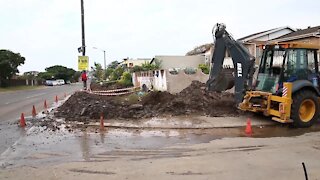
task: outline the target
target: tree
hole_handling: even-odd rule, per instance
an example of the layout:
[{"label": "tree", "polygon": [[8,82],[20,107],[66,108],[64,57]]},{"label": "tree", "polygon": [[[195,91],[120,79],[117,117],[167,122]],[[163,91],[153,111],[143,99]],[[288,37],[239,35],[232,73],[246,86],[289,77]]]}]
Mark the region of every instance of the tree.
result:
[{"label": "tree", "polygon": [[119,80],[121,77],[124,71],[124,68],[122,67],[117,67],[112,73],[110,76],[110,80]]},{"label": "tree", "polygon": [[72,77],[71,80],[71,82],[78,82],[81,75],[81,72],[80,71],[76,71]]},{"label": "tree", "polygon": [[97,80],[102,80],[104,75],[103,72],[103,71],[102,67],[100,63],[96,63],[95,61],[94,66],[93,68],[92,68],[94,72],[93,75],[93,76],[97,78]]},{"label": "tree", "polygon": [[132,68],[130,69],[132,73],[133,72],[148,71],[157,70],[161,68],[161,61],[157,59],[155,59],[153,64],[151,64],[148,62],[143,63],[141,66],[136,65]]},{"label": "tree", "polygon": [[109,65],[108,63],[108,68],[115,69],[118,67],[119,63],[118,61],[112,61]]},{"label": "tree", "polygon": [[4,49],[0,50],[0,86],[5,86],[4,80],[8,80],[12,78],[12,76],[19,72],[18,70],[18,66],[19,66],[25,62],[25,58],[20,55],[19,53],[15,53],[9,50],[2,50]]},{"label": "tree", "polygon": [[141,66],[135,65],[131,70],[131,72],[137,72],[144,71],[143,67]]},{"label": "tree", "polygon": [[105,72],[105,77],[107,80],[111,78],[109,78],[110,76],[114,71],[114,69],[110,67],[108,67]]},{"label": "tree", "polygon": [[47,79],[52,79],[53,76],[54,78],[54,74],[46,72],[40,72],[38,75],[39,78],[42,79],[49,80]]},{"label": "tree", "polygon": [[46,72],[40,72],[38,76],[43,79],[64,79],[66,81],[71,80],[75,74],[76,71],[70,68],[65,67],[60,65],[57,65],[49,67],[45,68]]},{"label": "tree", "polygon": [[148,62],[143,63],[142,66],[142,67],[144,71],[155,70],[160,69],[161,65],[161,62],[157,59],[155,59],[153,64],[152,64]]},{"label": "tree", "polygon": [[132,80],[132,78],[131,73],[127,72],[124,72],[122,75],[120,80],[119,81],[120,84],[129,87],[127,86],[131,86],[133,85]]}]

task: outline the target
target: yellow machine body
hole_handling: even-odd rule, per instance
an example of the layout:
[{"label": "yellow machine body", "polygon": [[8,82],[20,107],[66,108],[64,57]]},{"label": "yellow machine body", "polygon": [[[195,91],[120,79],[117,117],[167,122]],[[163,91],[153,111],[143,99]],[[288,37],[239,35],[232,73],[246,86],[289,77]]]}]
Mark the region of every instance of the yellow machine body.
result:
[{"label": "yellow machine body", "polygon": [[[288,123],[292,122],[290,119],[291,110],[292,98],[292,83],[283,83],[283,92],[282,96],[277,96],[272,94],[272,93],[260,91],[247,91],[245,96],[243,102],[239,104],[239,109],[244,110],[242,111],[261,112],[267,116],[272,116],[272,120],[283,123]],[[258,99],[259,101],[257,102],[251,101],[254,99]]]}]

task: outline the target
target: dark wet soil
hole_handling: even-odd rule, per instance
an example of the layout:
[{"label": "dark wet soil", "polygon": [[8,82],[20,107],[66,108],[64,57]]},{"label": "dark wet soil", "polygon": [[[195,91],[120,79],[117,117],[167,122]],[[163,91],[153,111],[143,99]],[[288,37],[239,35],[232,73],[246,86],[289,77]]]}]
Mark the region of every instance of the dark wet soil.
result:
[{"label": "dark wet soil", "polygon": [[115,82],[114,82],[112,83],[106,83],[102,85],[101,85],[97,83],[91,83],[90,88],[92,89],[90,90],[96,91],[107,90],[120,89],[129,87]]},{"label": "dark wet soil", "polygon": [[55,114],[58,117],[64,118],[68,121],[73,121],[73,120],[86,122],[89,119],[99,119],[102,112],[104,118],[115,119],[134,119],[154,117],[186,115],[204,115],[213,117],[238,116],[241,112],[236,109],[233,94],[226,92],[219,93],[215,92],[209,92],[205,90],[205,84],[195,80],[191,85],[179,93],[180,94],[173,95],[167,92],[151,92],[142,97],[134,94],[120,97],[115,97],[94,95],[83,92],[78,92],[73,95],[61,106],[60,106]]}]

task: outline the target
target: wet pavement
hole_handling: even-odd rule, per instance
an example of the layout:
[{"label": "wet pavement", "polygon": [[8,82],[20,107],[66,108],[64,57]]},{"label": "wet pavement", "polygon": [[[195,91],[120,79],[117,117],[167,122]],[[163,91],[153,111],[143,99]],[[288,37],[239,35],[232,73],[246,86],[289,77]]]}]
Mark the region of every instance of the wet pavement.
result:
[{"label": "wet pavement", "polygon": [[[145,158],[179,157],[182,153],[190,150],[172,148],[179,145],[189,145],[194,144],[207,143],[216,139],[238,137],[248,137],[244,131],[245,127],[225,128],[197,129],[172,129],[150,128],[136,129],[138,128],[116,128],[108,127],[103,131],[99,130],[99,126],[80,126],[74,130],[62,123],[58,128],[52,129],[45,126],[32,126],[28,129],[19,128],[20,139],[4,152],[0,155],[0,164],[2,168],[10,168],[20,166],[27,166],[36,167],[44,165],[78,161],[95,162],[108,161],[121,156],[131,156],[133,161]],[[320,125],[318,124],[310,128],[304,129],[294,129],[287,125],[282,125],[278,124],[278,126],[254,126],[251,138],[285,137],[298,136],[306,133],[320,131]]]},{"label": "wet pavement", "polygon": [[19,129],[17,125],[17,121],[20,117],[21,113],[23,113],[27,116],[31,116],[32,105],[35,105],[37,112],[43,109],[43,104],[45,99],[49,107],[54,106],[54,99],[57,94],[60,100],[64,98],[64,94],[70,95],[75,91],[81,89],[81,84],[74,84],[70,85],[50,87],[46,87],[39,89],[29,90],[25,90],[10,92],[6,92],[0,93],[0,138],[0,154],[2,153],[16,141],[20,138]]}]

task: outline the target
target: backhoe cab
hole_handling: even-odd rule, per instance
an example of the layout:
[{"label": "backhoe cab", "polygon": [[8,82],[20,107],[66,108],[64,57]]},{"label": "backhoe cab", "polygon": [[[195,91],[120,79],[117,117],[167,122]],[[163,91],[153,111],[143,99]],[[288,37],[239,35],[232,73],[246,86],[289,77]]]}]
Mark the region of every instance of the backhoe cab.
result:
[{"label": "backhoe cab", "polygon": [[225,29],[225,25],[221,24],[217,24],[214,29],[213,33],[215,41],[214,46],[214,52],[212,58],[212,65],[207,83],[208,90],[217,91],[222,91],[230,88],[230,82],[228,82],[230,75],[225,74],[222,67],[226,51],[231,55],[234,64],[233,75],[235,90],[235,100],[239,109],[246,111],[257,112],[261,112],[267,116],[272,116],[273,120],[283,123],[287,123],[291,122],[297,127],[308,127],[318,120],[319,114],[319,99],[320,95],[319,88],[319,75],[317,51],[320,47],[309,44],[287,43],[269,44],[265,46],[255,81],[253,81],[254,65],[254,59],[242,44],[234,40],[231,36]]},{"label": "backhoe cab", "polygon": [[262,112],[267,116],[271,115],[273,120],[284,123],[293,122],[296,127],[309,127],[318,119],[319,115],[319,71],[318,66],[317,51],[319,47],[308,44],[286,43],[284,44],[271,44],[264,47],[263,55],[260,64],[257,79],[254,85],[254,91],[247,91],[243,101],[239,106],[240,109],[247,111],[258,112]]}]

